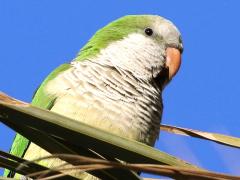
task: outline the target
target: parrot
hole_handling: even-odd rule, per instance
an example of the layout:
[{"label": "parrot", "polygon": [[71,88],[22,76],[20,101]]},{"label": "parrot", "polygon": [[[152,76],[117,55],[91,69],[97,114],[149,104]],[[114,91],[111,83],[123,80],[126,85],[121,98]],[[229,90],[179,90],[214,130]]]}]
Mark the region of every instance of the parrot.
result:
[{"label": "parrot", "polygon": [[[96,32],[84,46],[72,61],[61,65],[48,75],[36,91],[32,101],[32,105],[54,112],[108,132],[127,138],[135,140],[153,147],[155,142],[158,137],[163,109],[162,92],[176,74],[181,66],[181,57],[183,50],[183,44],[180,32],[176,26],[169,20],[157,15],[126,15],[108,24]],[[10,153],[28,160],[32,160],[49,155],[49,153],[24,137],[19,134],[17,134],[13,142]],[[58,159],[43,160],[40,164],[50,168],[60,164],[62,160]],[[5,170],[5,175],[9,177],[17,177],[17,174],[11,171]],[[85,175],[83,179],[88,179]]]}]

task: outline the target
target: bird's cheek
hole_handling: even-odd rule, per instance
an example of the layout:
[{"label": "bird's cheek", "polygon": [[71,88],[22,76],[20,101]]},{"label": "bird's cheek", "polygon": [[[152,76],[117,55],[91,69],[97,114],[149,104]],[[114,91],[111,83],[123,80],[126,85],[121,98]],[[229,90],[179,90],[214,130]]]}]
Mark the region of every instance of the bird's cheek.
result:
[{"label": "bird's cheek", "polygon": [[168,67],[169,71],[169,80],[171,79],[175,76],[179,69],[181,65],[181,54],[179,50],[175,48],[171,47],[168,47],[166,50],[166,66]]}]

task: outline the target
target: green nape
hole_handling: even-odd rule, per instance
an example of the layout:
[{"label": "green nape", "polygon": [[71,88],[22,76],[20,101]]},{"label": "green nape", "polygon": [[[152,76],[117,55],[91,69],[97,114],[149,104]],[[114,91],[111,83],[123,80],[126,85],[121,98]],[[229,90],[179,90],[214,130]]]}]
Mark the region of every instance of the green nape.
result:
[{"label": "green nape", "polygon": [[96,32],[95,34],[88,42],[80,51],[78,55],[75,59],[75,61],[80,61],[91,58],[95,56],[99,53],[101,49],[106,48],[109,44],[118,40],[120,40],[132,33],[140,31],[145,28],[151,26],[151,18],[154,16],[148,15],[128,15],[114,21],[109,24]]},{"label": "green nape", "polygon": [[[56,98],[55,96],[51,95],[45,93],[44,90],[48,82],[53,79],[62,72],[63,72],[71,67],[70,64],[63,64],[57,68],[51,73],[46,78],[36,92],[32,101],[32,105],[42,108],[47,109],[51,109],[51,108],[53,105]],[[23,157],[25,153],[27,150],[29,143],[30,143],[28,139],[17,133],[13,142],[10,152],[12,154],[19,157]],[[5,177],[9,175],[8,174],[11,172],[7,169],[5,169],[4,174]]]}]

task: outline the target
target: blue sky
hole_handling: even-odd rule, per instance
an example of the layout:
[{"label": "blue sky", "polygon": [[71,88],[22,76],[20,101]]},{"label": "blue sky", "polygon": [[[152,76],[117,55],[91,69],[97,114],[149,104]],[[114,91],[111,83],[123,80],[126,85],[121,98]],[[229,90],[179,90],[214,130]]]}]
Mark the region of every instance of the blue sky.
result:
[{"label": "blue sky", "polygon": [[[28,0],[22,1],[0,0],[0,20],[1,24],[0,33],[0,90],[12,96],[25,101],[30,102],[34,91],[48,74],[57,66],[74,58],[78,51],[94,33],[97,30],[118,17],[129,14],[156,14],[166,17],[175,23],[182,33],[184,44],[183,64],[177,76],[165,90],[163,97],[165,106],[163,118],[163,123],[172,125],[213,132],[218,132],[240,137],[240,121],[239,106],[240,78],[239,74],[240,60],[238,54],[240,46],[240,10],[240,0],[199,0],[193,1],[189,0],[181,1],[177,0],[167,1],[151,1],[147,0],[135,1],[124,0],[118,1],[103,0],[88,1],[70,0],[72,1],[46,0],[36,1]],[[207,169],[236,175],[240,175],[240,165],[238,159],[240,155],[240,150],[197,139],[168,134],[163,132],[155,146],[161,150],[177,156],[183,159]],[[14,132],[0,123],[0,149],[8,151],[14,136]]]}]

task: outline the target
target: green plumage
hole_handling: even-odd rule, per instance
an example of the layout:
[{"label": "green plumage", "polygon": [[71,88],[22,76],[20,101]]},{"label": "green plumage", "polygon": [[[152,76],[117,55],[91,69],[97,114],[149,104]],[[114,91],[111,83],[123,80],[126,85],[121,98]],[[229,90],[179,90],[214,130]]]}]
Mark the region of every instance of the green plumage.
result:
[{"label": "green plumage", "polygon": [[120,40],[127,36],[128,34],[136,32],[140,29],[150,26],[151,18],[150,16],[144,15],[131,15],[123,17],[122,18],[112,22],[95,33],[95,34],[89,41],[80,51],[78,55],[75,60],[79,61],[90,58],[97,55],[100,51],[102,49],[103,49],[112,42],[114,42],[118,40]]},{"label": "green plumage", "polygon": [[51,108],[53,105],[54,101],[56,98],[55,96],[47,94],[44,91],[44,89],[48,82],[53,79],[60,73],[61,73],[70,68],[70,64],[63,64],[54,70],[43,82],[39,88],[34,96],[33,100],[32,101],[32,105],[42,108],[47,109],[51,109]]},{"label": "green plumage", "polygon": [[[53,105],[56,98],[55,96],[49,95],[44,92],[44,89],[48,82],[54,78],[60,73],[66,70],[70,67],[70,64],[63,64],[57,68],[51,73],[49,75],[43,82],[36,92],[34,96],[32,101],[32,105],[42,108],[50,110]],[[29,141],[29,140],[17,133],[13,142],[10,152],[12,154],[19,157],[23,157],[27,149],[30,142]],[[4,172],[4,176],[8,176],[8,175],[10,171],[6,169]]]}]

